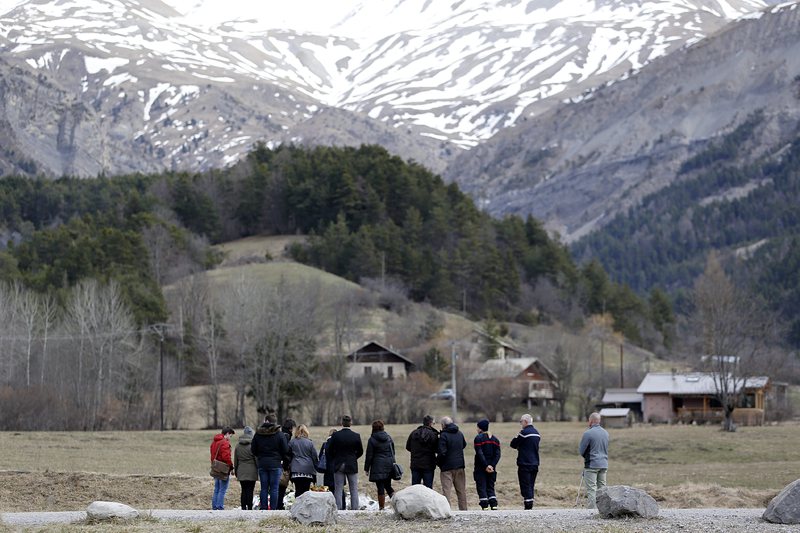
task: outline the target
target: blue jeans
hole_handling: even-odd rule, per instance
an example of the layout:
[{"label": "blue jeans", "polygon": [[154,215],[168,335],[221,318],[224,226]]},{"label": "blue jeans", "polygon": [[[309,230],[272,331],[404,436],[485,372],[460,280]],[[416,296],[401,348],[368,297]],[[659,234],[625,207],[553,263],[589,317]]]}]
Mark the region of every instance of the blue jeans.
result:
[{"label": "blue jeans", "polygon": [[413,470],[412,468],[411,473],[412,485],[419,484],[421,483],[428,488],[432,489],[433,487],[434,473],[436,472],[433,470]]},{"label": "blue jeans", "polygon": [[274,510],[278,509],[278,501],[279,485],[281,477],[283,471],[281,467],[263,469],[259,467],[258,471],[260,483],[260,509],[265,510],[269,509]]},{"label": "blue jeans", "polygon": [[214,484],[214,492],[212,498],[212,510],[224,510],[224,500],[229,484],[230,476],[224,480],[215,479]]}]

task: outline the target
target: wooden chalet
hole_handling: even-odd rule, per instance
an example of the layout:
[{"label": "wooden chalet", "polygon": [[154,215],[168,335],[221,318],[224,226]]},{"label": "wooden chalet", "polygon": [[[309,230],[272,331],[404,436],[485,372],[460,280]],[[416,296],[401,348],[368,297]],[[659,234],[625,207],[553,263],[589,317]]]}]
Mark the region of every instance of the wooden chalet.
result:
[{"label": "wooden chalet", "polygon": [[[716,396],[715,375],[711,373],[697,372],[685,374],[674,372],[670,373],[648,373],[636,390],[643,396],[643,414],[645,422],[721,422],[724,417],[724,411]],[[768,377],[758,376],[748,378],[743,382],[737,382],[735,390],[741,393],[741,405],[734,410],[733,415],[735,423],[742,425],[760,425],[764,423],[767,392],[771,384]]]},{"label": "wooden chalet", "polygon": [[372,341],[346,356],[348,366],[347,377],[368,377],[374,375],[380,375],[385,379],[405,379],[414,366],[413,362],[399,353],[376,342]]}]

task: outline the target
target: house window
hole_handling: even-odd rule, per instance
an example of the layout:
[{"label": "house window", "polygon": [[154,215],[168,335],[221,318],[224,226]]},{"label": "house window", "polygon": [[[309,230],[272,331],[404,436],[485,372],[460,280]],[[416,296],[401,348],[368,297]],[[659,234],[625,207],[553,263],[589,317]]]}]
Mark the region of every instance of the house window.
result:
[{"label": "house window", "polygon": [[391,366],[389,366],[387,370],[387,378],[391,380],[392,379],[394,378],[393,371],[393,367]]},{"label": "house window", "polygon": [[372,368],[369,366],[365,366],[364,369],[364,375],[369,376],[372,374]]}]

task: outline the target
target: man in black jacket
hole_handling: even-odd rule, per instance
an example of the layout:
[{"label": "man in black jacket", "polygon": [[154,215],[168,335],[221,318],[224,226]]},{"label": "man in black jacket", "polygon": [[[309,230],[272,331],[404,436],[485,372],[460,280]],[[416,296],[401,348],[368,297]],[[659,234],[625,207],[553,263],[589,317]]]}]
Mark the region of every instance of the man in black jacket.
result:
[{"label": "man in black jacket", "polygon": [[467,444],[463,434],[450,417],[443,417],[441,421],[442,431],[439,438],[437,451],[440,470],[440,479],[444,496],[449,500],[454,488],[457,496],[459,510],[467,510],[466,482],[464,450]]},{"label": "man in black jacket", "polygon": [[524,414],[520,420],[522,428],[519,434],[513,438],[510,444],[511,448],[518,450],[517,466],[519,484],[525,510],[532,510],[534,502],[534,488],[539,466],[539,446],[541,437],[538,431],[532,424],[532,415]]},{"label": "man in black jacket", "polygon": [[329,439],[326,450],[327,458],[331,465],[334,475],[334,493],[339,510],[343,508],[343,487],[346,479],[350,492],[351,510],[359,510],[358,485],[358,460],[363,454],[363,447],[360,435],[350,429],[352,421],[350,416],[346,415],[342,417],[342,429],[334,433]]},{"label": "man in black jacket", "polygon": [[438,447],[439,432],[433,427],[434,419],[431,415],[426,415],[423,420],[423,424],[414,430],[409,436],[407,440],[406,448],[410,453],[410,457],[411,481],[412,485],[422,483],[427,487],[432,489],[433,481],[436,465],[436,455]]}]

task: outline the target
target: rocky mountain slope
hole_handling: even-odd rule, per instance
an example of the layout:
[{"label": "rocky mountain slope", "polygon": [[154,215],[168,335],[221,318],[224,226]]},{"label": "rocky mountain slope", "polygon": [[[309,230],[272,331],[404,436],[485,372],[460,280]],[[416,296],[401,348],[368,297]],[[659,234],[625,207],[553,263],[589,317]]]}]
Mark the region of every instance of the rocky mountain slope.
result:
[{"label": "rocky mountain slope", "polygon": [[[465,0],[449,3],[423,0],[315,2],[308,0],[283,4],[201,0],[0,0],[0,97],[0,135],[4,143],[0,172],[83,176],[164,170],[200,170],[232,164],[257,141],[339,144],[380,143],[393,152],[442,172],[455,154],[479,145],[507,126],[536,119],[565,98],[576,98],[598,84],[617,78],[687,44],[697,42],[732,21],[771,3],[758,0],[639,1]],[[462,162],[447,173],[465,184],[472,179]],[[500,204],[508,198],[500,190],[498,200],[486,204],[497,213],[520,208]]]},{"label": "rocky mountain slope", "polygon": [[587,93],[505,131],[461,156],[447,170],[446,175],[482,201],[482,205],[493,213],[530,213],[544,220],[570,242],[604,225],[616,214],[638,203],[643,197],[675,182],[682,163],[708,146],[713,140],[734,130],[759,109],[764,117],[756,137],[736,155],[743,164],[779,144],[791,141],[800,120],[800,5],[791,2],[735,23],[714,36],[654,61],[628,78]]}]

